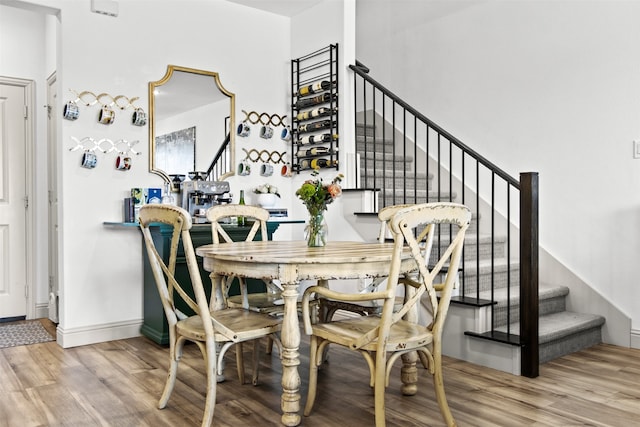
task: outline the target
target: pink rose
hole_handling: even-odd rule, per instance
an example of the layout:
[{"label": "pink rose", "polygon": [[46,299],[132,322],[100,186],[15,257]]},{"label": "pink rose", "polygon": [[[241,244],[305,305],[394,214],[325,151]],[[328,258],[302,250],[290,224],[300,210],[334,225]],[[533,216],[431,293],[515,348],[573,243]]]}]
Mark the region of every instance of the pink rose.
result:
[{"label": "pink rose", "polygon": [[341,188],[339,185],[335,184],[330,184],[327,188],[328,193],[330,194],[333,199],[334,199],[340,196],[342,192]]}]

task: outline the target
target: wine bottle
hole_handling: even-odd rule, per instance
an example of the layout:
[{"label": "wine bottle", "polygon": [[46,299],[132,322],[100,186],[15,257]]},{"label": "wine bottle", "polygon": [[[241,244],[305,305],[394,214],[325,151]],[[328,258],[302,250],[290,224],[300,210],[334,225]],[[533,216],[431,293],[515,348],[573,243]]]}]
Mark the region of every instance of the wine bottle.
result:
[{"label": "wine bottle", "polygon": [[319,143],[330,142],[333,137],[333,141],[338,139],[338,134],[333,134],[328,133],[320,135],[307,135],[300,138],[297,142],[298,144],[302,145],[314,143]]},{"label": "wine bottle", "polygon": [[304,159],[300,162],[300,166],[302,169],[309,168],[311,164],[309,159]]},{"label": "wine bottle", "polygon": [[315,147],[306,151],[307,155],[315,155],[326,154],[329,152],[329,148],[327,147]]},{"label": "wine bottle", "polygon": [[327,90],[331,87],[331,82],[326,80],[318,82],[299,88],[299,89],[296,95],[299,96],[304,96],[308,95],[322,91]]},{"label": "wine bottle", "polygon": [[317,159],[312,159],[310,165],[311,163],[311,168],[316,169],[321,168],[325,168],[333,166],[336,162],[333,162],[328,159],[323,158],[319,158]]},{"label": "wine bottle", "polygon": [[306,120],[314,118],[321,116],[325,116],[337,112],[337,108],[332,109],[325,107],[322,107],[311,110],[301,112],[296,115],[296,119],[300,121],[301,120]]},{"label": "wine bottle", "polygon": [[[329,102],[331,98],[331,93],[325,93],[313,97],[300,99],[296,102],[295,107],[298,109],[306,108],[312,106],[324,103]],[[337,98],[337,94],[333,94],[334,98]]]},{"label": "wine bottle", "polygon": [[301,125],[298,129],[299,132],[309,132],[316,131],[328,128],[332,125],[330,120],[320,120],[322,121],[318,121]]},{"label": "wine bottle", "polygon": [[325,107],[321,107],[314,109],[298,113],[296,116],[297,121],[298,120],[308,120],[308,119],[317,117],[329,111],[329,109]]},{"label": "wine bottle", "polygon": [[325,155],[329,153],[329,148],[327,147],[319,146],[321,147],[316,147],[306,150],[298,150],[296,154],[297,157],[324,155]]},{"label": "wine bottle", "polygon": [[[246,218],[243,216],[238,216],[237,219],[237,225],[240,226],[245,226]],[[244,192],[244,190],[240,190],[239,206],[240,205],[245,205]]]}]

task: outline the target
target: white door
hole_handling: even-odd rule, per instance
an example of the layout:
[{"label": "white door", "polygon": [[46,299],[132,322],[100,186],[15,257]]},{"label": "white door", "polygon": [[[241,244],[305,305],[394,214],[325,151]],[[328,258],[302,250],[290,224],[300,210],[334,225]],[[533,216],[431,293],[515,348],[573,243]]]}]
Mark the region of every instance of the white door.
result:
[{"label": "white door", "polygon": [[0,84],[0,318],[26,317],[27,309],[26,237],[26,119],[25,87],[6,84]]}]

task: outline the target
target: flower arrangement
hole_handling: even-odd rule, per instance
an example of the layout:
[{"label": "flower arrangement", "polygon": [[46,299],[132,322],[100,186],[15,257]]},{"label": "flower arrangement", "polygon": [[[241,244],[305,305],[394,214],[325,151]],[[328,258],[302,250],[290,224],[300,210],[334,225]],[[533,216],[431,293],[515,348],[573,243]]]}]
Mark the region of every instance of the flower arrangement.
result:
[{"label": "flower arrangement", "polygon": [[278,191],[278,188],[270,184],[263,184],[255,188],[253,192],[257,194],[273,194],[277,196],[277,197],[281,197]]},{"label": "flower arrangement", "polygon": [[[327,205],[331,203],[342,194],[340,183],[344,176],[339,174],[328,184],[324,184],[321,178],[313,180],[306,180],[299,189],[295,193],[304,203],[311,216],[316,216],[323,213],[323,211],[327,209]],[[318,175],[317,171],[313,171],[312,175]]]},{"label": "flower arrangement", "polygon": [[[321,247],[326,245],[327,235],[327,228],[325,223],[323,214],[329,204],[342,194],[342,190],[339,184],[344,176],[339,174],[328,184],[324,184],[321,178],[305,181],[300,188],[296,191],[296,195],[303,201],[310,215],[309,221],[305,229],[305,238],[308,247]],[[319,172],[315,171],[311,174],[316,177]]]}]

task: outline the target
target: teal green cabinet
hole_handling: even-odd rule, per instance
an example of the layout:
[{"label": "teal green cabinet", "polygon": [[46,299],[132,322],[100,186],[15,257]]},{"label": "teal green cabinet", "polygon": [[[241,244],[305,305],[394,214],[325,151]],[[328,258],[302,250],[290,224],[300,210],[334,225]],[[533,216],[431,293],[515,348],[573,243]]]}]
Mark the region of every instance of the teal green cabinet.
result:
[{"label": "teal green cabinet", "polygon": [[[144,293],[143,324],[141,328],[141,333],[152,340],[162,345],[169,345],[169,334],[167,322],[150,266],[146,250],[143,242],[143,261]],[[171,228],[164,225],[150,226],[150,229],[154,242],[162,259],[167,263],[169,254]],[[211,228],[210,224],[197,224],[192,227],[191,234],[194,248],[212,243]],[[182,247],[180,246],[176,268],[176,279],[185,286],[192,297],[193,293]],[[250,227],[240,227],[236,225],[223,225],[224,229],[235,242],[245,240]],[[202,267],[202,259],[198,256],[198,262],[203,283],[208,297],[210,296],[211,286],[209,275]],[[254,280],[248,280],[248,287],[250,292],[265,291],[266,287],[262,281]],[[267,222],[267,229],[268,239],[271,240],[273,234],[280,224],[279,222]],[[184,313],[190,313],[191,311],[184,301],[180,300],[176,303]],[[238,293],[237,287],[231,289],[230,294]],[[259,240],[262,238],[259,232],[255,240]]]}]

